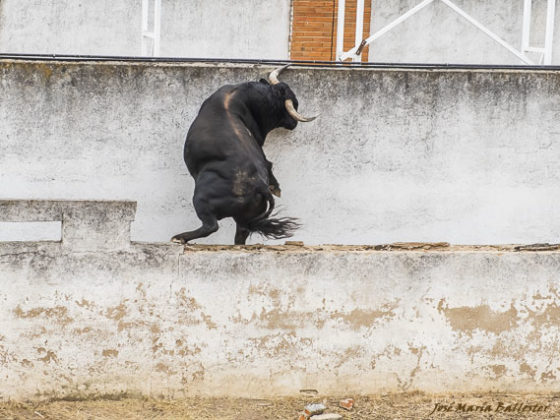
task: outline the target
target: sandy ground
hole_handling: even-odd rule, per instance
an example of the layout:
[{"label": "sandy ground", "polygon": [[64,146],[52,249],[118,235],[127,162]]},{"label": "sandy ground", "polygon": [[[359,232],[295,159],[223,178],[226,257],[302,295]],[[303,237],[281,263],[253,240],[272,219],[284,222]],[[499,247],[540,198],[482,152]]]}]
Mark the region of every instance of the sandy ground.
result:
[{"label": "sandy ground", "polygon": [[[355,406],[351,412],[338,407],[338,400],[350,396],[346,395],[325,397],[316,395],[307,396],[303,395],[296,398],[262,399],[195,398],[180,400],[167,400],[124,398],[77,401],[57,401],[38,403],[0,403],[0,419],[89,419],[93,420],[120,419],[206,419],[234,420],[296,419],[307,403],[326,402],[327,412],[340,414],[345,419],[542,419],[560,419],[560,394],[479,394],[431,395],[419,393],[408,393],[371,396],[354,396]],[[446,412],[433,412],[436,405],[450,409]],[[485,412],[475,411],[485,408],[490,411]]]}]

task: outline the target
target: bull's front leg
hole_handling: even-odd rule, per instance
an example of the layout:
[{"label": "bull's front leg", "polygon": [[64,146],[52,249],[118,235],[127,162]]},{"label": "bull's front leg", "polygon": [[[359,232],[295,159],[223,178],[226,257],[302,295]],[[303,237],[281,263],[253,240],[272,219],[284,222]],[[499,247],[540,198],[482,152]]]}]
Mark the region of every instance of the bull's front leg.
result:
[{"label": "bull's front leg", "polygon": [[278,196],[276,197],[281,197],[281,190],[278,182],[272,172],[272,163],[268,161],[267,160],[268,173],[269,185],[269,189],[273,195]]}]

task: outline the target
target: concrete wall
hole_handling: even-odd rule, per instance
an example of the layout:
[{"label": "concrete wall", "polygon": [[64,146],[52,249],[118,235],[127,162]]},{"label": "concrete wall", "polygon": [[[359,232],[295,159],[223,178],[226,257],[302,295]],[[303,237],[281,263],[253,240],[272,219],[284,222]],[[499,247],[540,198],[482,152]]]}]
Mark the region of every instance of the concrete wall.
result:
[{"label": "concrete wall", "polygon": [[17,400],[127,393],[171,397],[190,395],[246,396],[296,395],[301,388],[314,388],[325,394],[390,392],[418,390],[442,393],[473,391],[556,391],[559,366],[557,339],[560,330],[559,295],[560,251],[515,252],[511,249],[439,248],[426,251],[385,251],[295,247],[241,248],[182,247],[177,245],[128,243],[128,236],[135,203],[0,201],[0,221],[62,220],[62,242],[0,243],[0,398]]},{"label": "concrete wall", "polygon": [[[501,64],[524,64],[519,59],[465,20],[440,1],[437,0],[372,44],[368,61],[379,62]],[[521,50],[523,7],[523,0],[455,0],[456,4],[516,49]],[[372,0],[372,33],[374,33],[421,2],[417,0]],[[533,4],[531,46],[544,47],[544,34],[546,22],[546,0],[534,0]],[[553,64],[560,64],[560,32],[557,27],[560,20],[560,8],[556,6],[556,28],[554,40]],[[526,54],[537,63],[540,55],[533,53]]]},{"label": "concrete wall", "polygon": [[[302,113],[321,112],[321,117],[312,123],[301,124],[292,132],[277,130],[264,145],[283,190],[282,214],[300,218],[304,226],[294,238],[310,244],[325,243],[367,244],[401,241],[446,241],[465,244],[557,242],[560,235],[560,177],[559,104],[560,80],[558,72],[364,69],[293,69],[282,75],[299,96]],[[89,64],[0,62],[0,198],[138,200],[138,214],[131,230],[136,241],[166,241],[174,234],[199,226],[191,202],[194,184],[181,159],[184,137],[203,100],[222,84],[256,80],[270,71],[269,67],[242,66],[94,63]],[[211,243],[233,243],[233,225],[225,220],[219,232],[204,240]]]},{"label": "concrete wall", "polygon": [[[141,54],[141,23],[142,1],[116,0],[0,0],[0,52],[10,53],[116,55],[136,56]],[[161,56],[172,56],[216,58],[265,58],[288,59],[288,51],[290,16],[290,0],[273,1],[251,0],[204,1],[162,0]]]}]

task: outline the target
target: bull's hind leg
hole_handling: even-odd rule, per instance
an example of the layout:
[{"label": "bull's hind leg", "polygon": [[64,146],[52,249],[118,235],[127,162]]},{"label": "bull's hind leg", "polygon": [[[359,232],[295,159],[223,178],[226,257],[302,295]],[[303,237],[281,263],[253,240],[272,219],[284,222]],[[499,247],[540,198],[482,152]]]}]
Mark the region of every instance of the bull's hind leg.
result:
[{"label": "bull's hind leg", "polygon": [[171,238],[171,241],[184,244],[195,239],[209,236],[212,233],[217,231],[219,227],[216,215],[214,213],[213,209],[207,196],[199,192],[198,184],[195,190],[195,194],[193,198],[193,202],[197,215],[202,222],[202,226],[196,230],[180,233]]},{"label": "bull's hind leg", "polygon": [[206,237],[212,233],[218,230],[217,220],[214,225],[209,223],[205,224],[196,230],[184,232],[176,235],[171,238],[171,241],[177,243],[184,244],[195,239]]},{"label": "bull's hind leg", "polygon": [[217,231],[219,227],[217,221],[216,217],[203,217],[199,216],[203,224],[201,227],[195,230],[191,231],[184,232],[176,235],[171,238],[171,241],[182,244],[184,244],[195,239],[206,237],[212,233]]},{"label": "bull's hind leg", "polygon": [[249,229],[244,226],[237,223],[236,228],[235,238],[234,240],[235,245],[245,245],[247,239],[250,233]]},{"label": "bull's hind leg", "polygon": [[236,231],[234,240],[236,245],[245,245],[248,237],[251,233],[249,226],[250,221],[255,219],[255,218],[263,215],[267,209],[267,203],[261,194],[257,194],[252,197],[246,205],[242,207],[241,211],[233,217],[236,223]]},{"label": "bull's hind leg", "polygon": [[267,160],[266,162],[268,171],[269,181],[269,189],[273,195],[278,196],[276,197],[281,197],[281,190],[278,182],[272,172],[272,164],[271,162]]}]

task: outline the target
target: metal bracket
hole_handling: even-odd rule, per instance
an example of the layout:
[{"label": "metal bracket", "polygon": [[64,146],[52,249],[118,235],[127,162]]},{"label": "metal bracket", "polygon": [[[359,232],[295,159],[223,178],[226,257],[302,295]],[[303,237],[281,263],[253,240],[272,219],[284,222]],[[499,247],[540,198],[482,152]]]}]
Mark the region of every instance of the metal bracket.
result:
[{"label": "metal bracket", "polygon": [[356,51],[356,56],[360,56],[362,52],[363,48],[364,48],[368,45],[367,44],[366,40],[362,40],[357,50]]}]

